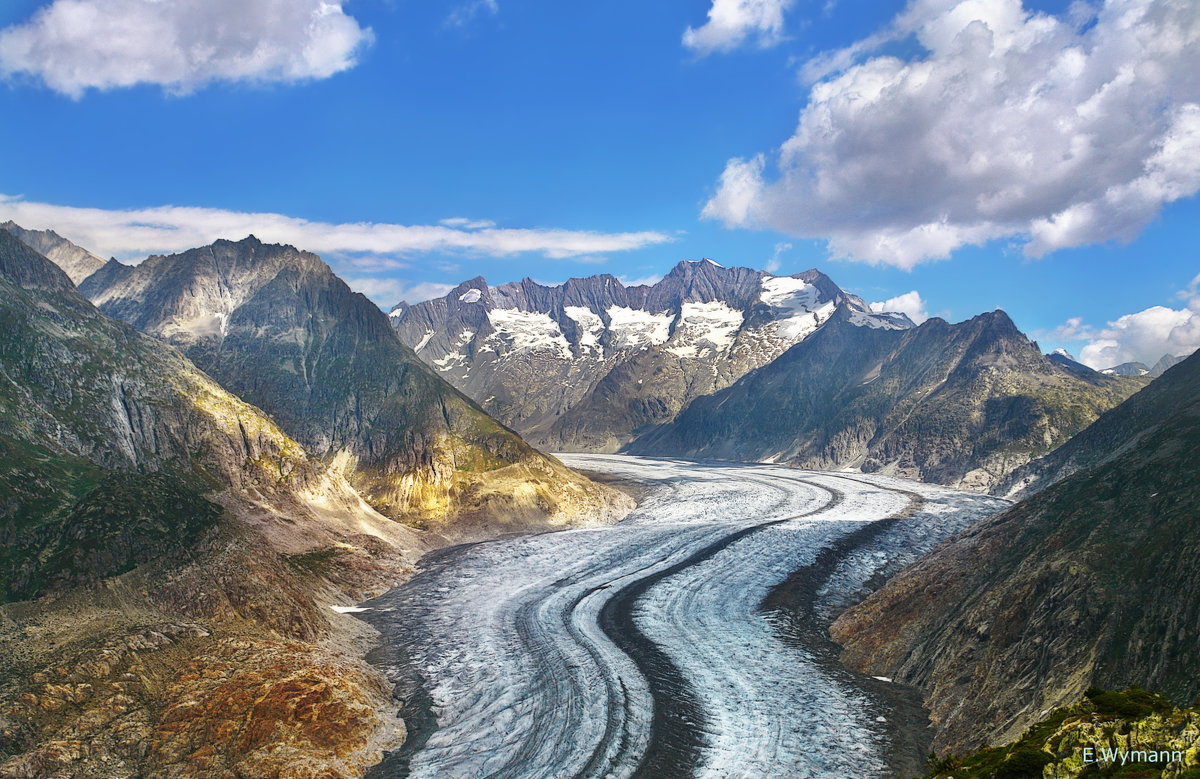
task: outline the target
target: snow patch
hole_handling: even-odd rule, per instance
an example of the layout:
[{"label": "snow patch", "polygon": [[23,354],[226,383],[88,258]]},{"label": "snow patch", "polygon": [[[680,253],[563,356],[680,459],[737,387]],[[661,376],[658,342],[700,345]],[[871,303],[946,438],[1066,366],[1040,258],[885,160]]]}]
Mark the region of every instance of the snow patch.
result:
[{"label": "snow patch", "polygon": [[600,338],[606,330],[603,321],[599,315],[586,307],[580,306],[564,306],[564,313],[579,326],[579,345],[581,354],[603,357],[603,349],[600,344]]},{"label": "snow patch", "polygon": [[569,359],[571,355],[569,345],[558,324],[547,313],[522,311],[518,309],[494,309],[488,312],[489,319],[495,331],[487,340],[507,344],[509,353],[518,353],[538,351],[549,351],[564,359]]},{"label": "snow patch", "polygon": [[426,346],[434,335],[434,330],[427,330],[422,338],[414,348],[414,352],[418,352]]},{"label": "snow patch", "polygon": [[471,288],[459,296],[459,301],[467,303],[475,303],[479,302],[482,296],[482,292],[476,288]]},{"label": "snow patch", "polygon": [[744,321],[744,313],[731,308],[723,302],[716,301],[707,303],[683,303],[669,351],[681,357],[704,357],[714,351],[718,352],[727,351],[734,342],[737,333]]},{"label": "snow patch", "polygon": [[852,311],[850,314],[850,323],[859,327],[868,327],[874,329],[897,330],[902,330],[909,329],[908,325],[892,317],[885,314],[866,313],[858,311]]},{"label": "snow patch", "polygon": [[778,308],[785,308],[795,311],[811,311],[817,306],[820,294],[817,288],[801,279],[789,277],[781,277],[767,276],[762,279],[759,300],[767,305]]},{"label": "snow patch", "polygon": [[618,348],[643,347],[665,343],[668,339],[673,317],[668,313],[653,313],[614,305],[607,309],[614,346]]},{"label": "snow patch", "polygon": [[351,607],[332,605],[329,607],[334,611],[341,614],[352,613],[361,613],[370,611],[373,609],[361,607]]},{"label": "snow patch", "polygon": [[465,363],[467,358],[465,353],[460,350],[468,344],[475,335],[474,331],[464,330],[460,335],[455,345],[455,349],[441,358],[432,361],[435,366],[440,370],[444,371],[456,367]]}]

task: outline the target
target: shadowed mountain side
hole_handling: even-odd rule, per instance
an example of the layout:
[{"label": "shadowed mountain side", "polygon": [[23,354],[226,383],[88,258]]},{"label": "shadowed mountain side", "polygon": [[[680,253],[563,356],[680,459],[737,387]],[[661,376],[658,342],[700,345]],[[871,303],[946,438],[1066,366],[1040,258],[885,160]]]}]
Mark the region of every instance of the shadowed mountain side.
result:
[{"label": "shadowed mountain side", "polygon": [[1141,385],[1125,379],[1075,373],[1050,361],[998,310],[955,325],[934,318],[913,329],[896,330],[855,326],[853,310],[842,307],[821,329],[770,364],[751,373],[728,388],[693,401],[673,422],[640,437],[625,449],[634,454],[780,462],[805,467],[829,469],[856,468],[973,489],[988,489],[1014,468],[1059,445]]},{"label": "shadowed mountain side", "polygon": [[1112,440],[1118,448],[1114,455],[1053,485],[956,536],[895,577],[877,593],[840,616],[832,634],[845,648],[844,659],[855,667],[921,687],[937,730],[936,747],[955,750],[1013,739],[1050,709],[1073,702],[1091,685],[1118,689],[1133,685],[1162,692],[1178,703],[1191,703],[1200,689],[1200,479],[1200,383],[1195,379],[1200,357],[1194,355],[1099,421],[1085,440]]},{"label": "shadowed mountain side", "polygon": [[558,525],[618,507],[624,500],[533,449],[438,377],[398,340],[385,315],[365,297],[350,290],[317,256],[288,246],[266,245],[251,237],[239,242],[222,241],[177,255],[152,257],[135,267],[107,265],[80,288],[102,311],[175,345],[231,391],[269,412],[282,428],[316,454],[342,467],[365,498],[382,513],[458,538],[537,526]]}]

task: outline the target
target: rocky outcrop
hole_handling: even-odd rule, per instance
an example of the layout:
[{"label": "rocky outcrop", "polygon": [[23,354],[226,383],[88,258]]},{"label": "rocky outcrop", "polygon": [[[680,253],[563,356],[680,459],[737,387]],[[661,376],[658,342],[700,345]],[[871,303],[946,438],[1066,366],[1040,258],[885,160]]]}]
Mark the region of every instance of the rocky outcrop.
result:
[{"label": "rocky outcrop", "polygon": [[1104,417],[1080,436],[1070,455],[1095,458],[1103,445],[1111,448],[1096,460],[1080,459],[1081,469],[953,538],[899,574],[875,594],[840,617],[831,633],[845,648],[844,659],[854,667],[921,687],[937,731],[936,748],[956,750],[1013,739],[1048,710],[1074,701],[1091,685],[1120,689],[1133,684],[1161,692],[1178,703],[1190,703],[1200,691],[1200,529],[1195,520],[1200,508],[1200,399],[1200,356],[1193,355]]},{"label": "rocky outcrop", "polygon": [[110,262],[80,288],[103,312],[172,344],[231,391],[271,414],[280,427],[319,457],[340,467],[370,504],[388,516],[456,538],[486,534],[480,523],[516,530],[536,526],[559,526],[610,508],[615,515],[624,499],[572,472],[531,447],[442,380],[397,339],[386,316],[364,296],[353,292],[315,255],[286,246],[264,244],[252,237],[239,242],[224,241],[177,255],[152,257],[133,268]]},{"label": "rocky outcrop", "polygon": [[872,327],[903,329],[913,325],[903,314],[874,314],[862,300],[844,292],[817,270],[782,278],[748,268],[725,268],[710,260],[680,263],[657,284],[626,287],[610,274],[570,280],[551,288],[528,279],[491,288],[481,277],[463,283],[442,298],[394,308],[390,317],[401,339],[443,377],[537,445],[552,451],[615,452],[641,431],[670,421],[693,398],[721,389],[810,335],[841,305],[853,310],[861,322]]},{"label": "rocky outcrop", "polygon": [[104,260],[50,230],[28,230],[11,221],[0,223],[0,229],[8,232],[62,269],[74,284],[78,284],[104,265]]},{"label": "rocky outcrop", "polygon": [[640,437],[626,448],[633,454],[782,462],[804,467],[830,469],[854,468],[979,490],[988,489],[1015,468],[1061,444],[1137,388],[1129,380],[1077,372],[1051,362],[998,310],[955,325],[935,317],[916,328],[901,330],[864,326],[857,311],[844,305],[813,335],[726,389],[695,400],[673,421]]}]

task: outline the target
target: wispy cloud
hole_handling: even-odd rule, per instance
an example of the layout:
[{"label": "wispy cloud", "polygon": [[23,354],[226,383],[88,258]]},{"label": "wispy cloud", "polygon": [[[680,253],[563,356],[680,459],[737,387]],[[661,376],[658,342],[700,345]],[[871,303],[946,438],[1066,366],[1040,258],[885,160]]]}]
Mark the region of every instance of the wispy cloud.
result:
[{"label": "wispy cloud", "polygon": [[344,279],[352,289],[365,295],[382,307],[389,308],[402,301],[415,303],[444,296],[452,290],[455,285],[435,282],[411,282],[400,279],[351,276]]},{"label": "wispy cloud", "polygon": [[625,275],[618,276],[618,280],[626,287],[640,286],[644,285],[649,286],[653,285],[662,280],[663,276],[660,274],[653,274],[641,277],[631,278]]},{"label": "wispy cloud", "polygon": [[[1135,237],[1167,203],[1200,191],[1200,3],[1169,0],[1108,0],[1095,7],[1076,2],[1070,16],[1056,17],[1029,10],[1018,0],[912,0],[906,10],[883,32],[811,63],[803,75],[816,80],[794,134],[774,153],[730,160],[702,214],[730,226],[774,229],[794,236],[826,239],[834,256],[909,268],[924,261],[945,258],[960,247],[1013,237],[1031,258],[1062,248]],[[876,55],[881,44],[912,39],[924,50],[912,60]]]},{"label": "wispy cloud", "polygon": [[782,266],[782,255],[793,248],[793,244],[786,242],[779,242],[774,245],[772,255],[764,265],[764,269],[769,273],[775,273],[779,271]]},{"label": "wispy cloud", "polygon": [[361,256],[367,267],[382,268],[384,259],[394,263],[404,258],[431,252],[500,257],[529,253],[539,254],[552,259],[590,258],[598,254],[632,250],[673,241],[674,237],[655,231],[611,233],[550,228],[523,228],[477,227],[485,222],[473,222],[477,226],[411,225],[380,223],[325,223],[273,213],[250,213],[217,209],[171,206],[122,210],[83,208],[41,203],[0,195],[0,220],[10,219],[29,229],[52,229],[99,255],[135,260],[150,254],[173,252],[204,245],[220,238],[239,239],[251,233],[266,242],[291,244],[318,253]]},{"label": "wispy cloud", "polygon": [[453,9],[447,17],[446,22],[447,26],[464,27],[478,17],[486,15],[495,17],[499,12],[498,0],[467,0]]},{"label": "wispy cloud", "polygon": [[292,82],[325,78],[354,66],[360,51],[372,41],[372,32],[344,12],[340,0],[89,0],[55,0],[25,22],[0,30],[0,75],[34,78],[52,89],[77,98],[90,88],[105,90],[142,84],[157,84],[174,93],[187,93],[210,82]]},{"label": "wispy cloud", "polygon": [[713,0],[706,23],[698,28],[687,27],[682,38],[683,45],[701,55],[734,49],[750,42],[764,48],[777,44],[783,39],[784,13],[795,0]]}]

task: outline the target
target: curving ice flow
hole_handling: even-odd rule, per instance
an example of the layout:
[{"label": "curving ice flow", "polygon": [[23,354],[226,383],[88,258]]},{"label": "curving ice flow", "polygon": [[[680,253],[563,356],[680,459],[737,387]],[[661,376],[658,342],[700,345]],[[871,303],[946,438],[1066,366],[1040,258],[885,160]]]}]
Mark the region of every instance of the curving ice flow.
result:
[{"label": "curving ice flow", "polygon": [[767,465],[724,465],[597,455],[562,455],[567,465],[640,483],[644,494],[636,512],[618,525],[499,540],[441,552],[409,583],[368,604],[368,616],[398,652],[394,674],[415,678],[425,692],[432,724],[415,732],[407,751],[386,761],[375,775],[433,777],[705,776],[871,777],[885,774],[889,744],[878,702],[848,674],[834,672],[788,627],[795,614],[763,606],[774,589],[799,570],[821,573],[810,588],[813,616],[831,611],[880,573],[889,573],[944,537],[1002,505],[994,499],[882,477],[802,471]]}]

